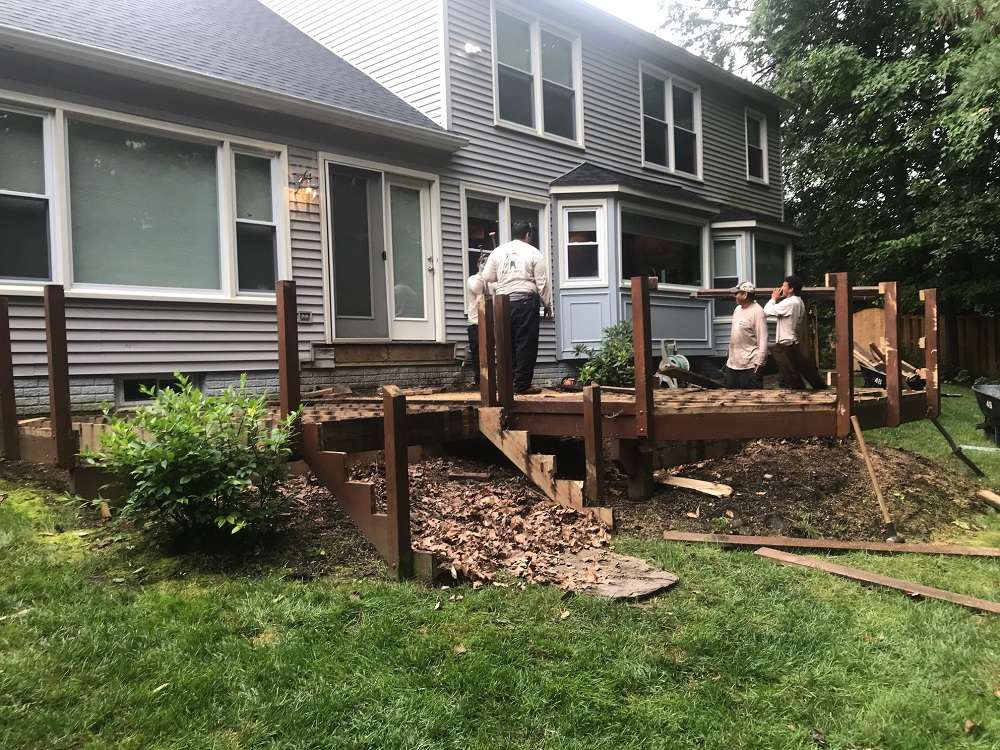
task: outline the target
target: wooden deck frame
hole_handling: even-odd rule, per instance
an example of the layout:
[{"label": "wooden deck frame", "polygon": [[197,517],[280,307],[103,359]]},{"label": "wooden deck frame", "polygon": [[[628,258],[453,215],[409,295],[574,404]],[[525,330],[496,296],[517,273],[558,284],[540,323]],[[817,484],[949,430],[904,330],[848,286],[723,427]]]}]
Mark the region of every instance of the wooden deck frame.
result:
[{"label": "wooden deck frame", "polygon": [[853,385],[853,293],[848,274],[843,273],[827,274],[826,284],[834,290],[836,353],[836,383],[837,395],[836,418],[836,437],[846,438],[851,432],[850,418],[854,408]]},{"label": "wooden deck frame", "polygon": [[898,285],[896,281],[881,282],[878,289],[883,294],[885,333],[881,348],[885,355],[887,406],[887,417],[886,426],[895,427],[901,423],[902,392],[902,373],[901,354],[899,350],[900,337],[900,322],[898,312]]},{"label": "wooden deck frame", "polygon": [[497,387],[496,350],[493,298],[485,294],[480,300],[478,306],[478,320],[480,387],[480,402],[482,406],[491,407],[498,405]]},{"label": "wooden deck frame", "polygon": [[496,379],[496,389],[498,404],[503,408],[509,411],[514,402],[513,343],[511,319],[510,299],[508,295],[500,294],[494,296],[495,352],[495,363],[494,368]]},{"label": "wooden deck frame", "polygon": [[278,280],[276,289],[277,305],[278,357],[279,373],[279,402],[281,415],[284,419],[301,405],[301,381],[298,346],[298,329],[296,283],[291,280]]},{"label": "wooden deck frame", "polygon": [[45,286],[43,299],[47,348],[49,404],[51,431],[57,466],[66,469],[72,469],[76,462],[77,442],[72,424],[70,399],[68,355],[64,291],[62,285],[50,284]]},{"label": "wooden deck frame", "polygon": [[8,301],[6,297],[0,297],[0,445],[7,460],[16,460],[20,458],[19,434],[16,410],[15,391]]}]

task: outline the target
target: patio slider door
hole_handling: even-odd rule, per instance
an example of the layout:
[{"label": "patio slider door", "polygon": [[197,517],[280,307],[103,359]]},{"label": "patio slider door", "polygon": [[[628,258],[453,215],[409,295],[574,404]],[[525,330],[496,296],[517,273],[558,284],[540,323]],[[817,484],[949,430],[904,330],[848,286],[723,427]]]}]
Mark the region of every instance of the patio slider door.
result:
[{"label": "patio slider door", "polygon": [[435,339],[434,296],[434,261],[430,236],[429,188],[425,183],[390,176],[387,181],[386,200],[388,207],[386,214],[386,227],[389,288],[390,334],[393,340],[427,341]]}]

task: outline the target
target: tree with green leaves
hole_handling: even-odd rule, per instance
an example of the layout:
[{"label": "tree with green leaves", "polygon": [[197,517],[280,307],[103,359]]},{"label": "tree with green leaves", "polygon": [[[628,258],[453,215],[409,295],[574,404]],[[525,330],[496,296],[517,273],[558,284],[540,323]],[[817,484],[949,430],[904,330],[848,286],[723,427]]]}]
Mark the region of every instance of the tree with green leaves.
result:
[{"label": "tree with green leaves", "polygon": [[904,281],[912,302],[918,287],[938,286],[942,301],[953,309],[992,312],[1000,307],[1000,0],[856,0],[850,4],[825,0],[759,0],[744,10],[747,23],[744,35],[734,34],[731,21],[735,7],[731,0],[706,0],[700,5],[665,3],[666,18],[696,50],[723,64],[746,54],[756,79],[792,102],[782,126],[789,214],[805,233],[798,258],[801,272],[815,283],[824,271],[848,269],[860,283],[892,279]]}]

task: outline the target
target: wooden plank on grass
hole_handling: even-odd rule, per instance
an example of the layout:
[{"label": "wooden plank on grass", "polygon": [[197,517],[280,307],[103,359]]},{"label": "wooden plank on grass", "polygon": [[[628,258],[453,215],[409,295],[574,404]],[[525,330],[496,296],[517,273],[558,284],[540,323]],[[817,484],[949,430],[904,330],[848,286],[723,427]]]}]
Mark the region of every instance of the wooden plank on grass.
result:
[{"label": "wooden plank on grass", "polygon": [[737,546],[827,550],[825,551],[857,551],[899,553],[910,553],[990,557],[1000,557],[1000,548],[916,543],[911,544],[827,539],[814,539],[778,536],[766,536],[711,534],[674,531],[664,531],[663,536],[664,540],[673,541]]},{"label": "wooden plank on grass", "polygon": [[989,505],[995,510],[1000,511],[1000,494],[986,489],[982,489],[977,492],[977,497],[984,502]]},{"label": "wooden plank on grass", "polygon": [[1000,602],[994,602],[927,586],[917,583],[878,574],[860,569],[793,554],[762,546],[755,554],[785,565],[794,565],[807,567],[860,582],[896,589],[904,592],[911,596],[919,596],[947,601],[978,611],[1000,614]]},{"label": "wooden plank on grass", "polygon": [[671,475],[658,480],[660,484],[691,490],[716,497],[724,498],[732,496],[733,492],[732,487],[724,484],[690,478],[675,476]]}]

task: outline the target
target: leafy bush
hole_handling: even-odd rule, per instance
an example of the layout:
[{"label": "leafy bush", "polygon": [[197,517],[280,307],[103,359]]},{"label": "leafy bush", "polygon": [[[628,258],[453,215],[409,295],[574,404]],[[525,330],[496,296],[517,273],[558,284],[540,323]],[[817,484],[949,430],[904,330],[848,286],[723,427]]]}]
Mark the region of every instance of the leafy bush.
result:
[{"label": "leafy bush", "polygon": [[245,529],[260,529],[275,522],[285,500],[278,485],[284,477],[297,412],[268,431],[261,423],[268,413],[266,397],[247,394],[245,374],[238,387],[230,387],[218,396],[205,396],[179,373],[177,388],[143,391],[154,400],[123,419],[108,413],[110,429],[102,438],[102,449],[89,455],[88,460],[122,478],[130,490],[121,515],[134,517],[149,529],[207,535],[221,531],[235,534]]},{"label": "leafy bush", "polygon": [[623,321],[604,330],[600,347],[597,351],[579,344],[576,349],[576,354],[589,356],[589,360],[581,367],[577,381],[583,385],[595,384],[626,387],[633,386],[635,378],[631,322]]}]

